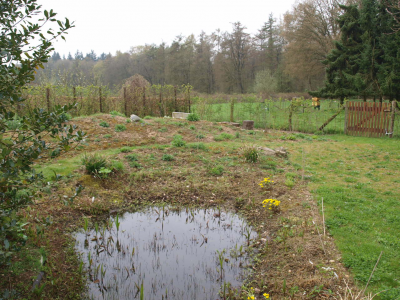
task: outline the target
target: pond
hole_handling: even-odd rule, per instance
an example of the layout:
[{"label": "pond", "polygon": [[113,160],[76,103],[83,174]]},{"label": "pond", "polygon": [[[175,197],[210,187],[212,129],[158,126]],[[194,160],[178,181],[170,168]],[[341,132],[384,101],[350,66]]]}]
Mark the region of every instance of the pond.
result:
[{"label": "pond", "polygon": [[88,290],[90,299],[139,299],[142,292],[145,300],[158,299],[219,299],[219,293],[224,283],[228,283],[233,287],[241,287],[244,277],[248,275],[249,251],[246,251],[247,246],[256,234],[246,222],[236,214],[215,209],[176,209],[169,207],[152,207],[141,211],[112,217],[101,226],[96,225],[94,229],[76,234],[76,249],[81,255],[84,267],[88,274]]}]

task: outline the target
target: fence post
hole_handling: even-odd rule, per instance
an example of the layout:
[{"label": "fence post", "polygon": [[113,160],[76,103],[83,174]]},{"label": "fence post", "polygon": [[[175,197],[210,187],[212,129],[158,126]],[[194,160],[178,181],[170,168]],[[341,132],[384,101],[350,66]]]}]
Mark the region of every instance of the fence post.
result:
[{"label": "fence post", "polygon": [[234,121],[234,105],[235,101],[234,97],[231,98],[230,113],[230,122],[233,123]]},{"label": "fence post", "polygon": [[124,111],[126,116],[128,116],[127,107],[127,100],[126,91],[126,87],[123,88],[123,93],[124,107]]},{"label": "fence post", "polygon": [[174,86],[174,94],[175,108],[175,112],[179,111],[178,110],[177,101],[177,88],[178,87]]},{"label": "fence post", "polygon": [[396,101],[392,101],[391,114],[391,115],[390,134],[391,132],[390,137],[391,138],[392,138],[394,134],[394,130],[395,116],[396,105]]},{"label": "fence post", "polygon": [[146,109],[146,100],[145,95],[146,97],[145,92],[145,87],[143,87],[143,117],[144,117],[147,110]]},{"label": "fence post", "polygon": [[191,105],[190,94],[190,90],[189,88],[188,95],[188,99],[189,113],[191,113]]},{"label": "fence post", "polygon": [[73,101],[76,102],[76,88],[74,85],[73,90]]},{"label": "fence post", "polygon": [[46,95],[47,107],[49,113],[50,111],[50,88],[46,88]]},{"label": "fence post", "polygon": [[348,118],[348,102],[346,102],[345,105],[345,113],[344,128],[344,134],[347,134]]},{"label": "fence post", "polygon": [[99,87],[99,99],[100,109],[100,113],[104,112],[103,111],[102,102],[102,98],[101,87]]}]

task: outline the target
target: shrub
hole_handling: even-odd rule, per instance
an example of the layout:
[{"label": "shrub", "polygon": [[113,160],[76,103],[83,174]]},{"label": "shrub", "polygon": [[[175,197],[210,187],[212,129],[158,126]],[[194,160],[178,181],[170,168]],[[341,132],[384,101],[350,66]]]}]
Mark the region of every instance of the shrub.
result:
[{"label": "shrub", "polygon": [[187,120],[190,121],[199,121],[200,119],[200,117],[195,113],[191,113],[190,115],[189,113]]},{"label": "shrub", "polygon": [[176,135],[173,137],[173,141],[171,143],[173,146],[178,147],[182,147],[186,145],[186,143],[183,139],[181,135]]},{"label": "shrub", "polygon": [[117,116],[126,117],[124,114],[117,111],[111,111],[110,114],[114,116]]},{"label": "shrub", "polygon": [[100,155],[96,154],[84,154],[81,160],[82,164],[85,166],[86,172],[86,173],[91,174],[99,174],[101,168],[105,168],[107,167],[107,163],[106,158]]},{"label": "shrub", "polygon": [[122,132],[126,130],[126,126],[122,124],[117,124],[115,127],[115,131],[118,132]]},{"label": "shrub", "polygon": [[98,124],[101,126],[106,128],[111,126],[107,123],[108,122],[103,121]]},{"label": "shrub", "polygon": [[167,154],[163,154],[162,159],[164,161],[173,161],[175,159],[173,155]]},{"label": "shrub", "polygon": [[246,161],[246,162],[255,163],[258,161],[259,155],[259,151],[256,146],[244,146],[246,147],[242,148],[242,154]]}]

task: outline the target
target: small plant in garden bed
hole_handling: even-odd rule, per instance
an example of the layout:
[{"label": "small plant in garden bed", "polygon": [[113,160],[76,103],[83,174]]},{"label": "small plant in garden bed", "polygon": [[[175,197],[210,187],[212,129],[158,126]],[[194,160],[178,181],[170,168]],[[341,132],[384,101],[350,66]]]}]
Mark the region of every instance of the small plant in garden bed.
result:
[{"label": "small plant in garden bed", "polygon": [[175,160],[174,156],[169,154],[163,154],[162,159],[164,161],[171,161]]},{"label": "small plant in garden bed", "polygon": [[270,178],[268,177],[266,178],[264,178],[259,184],[260,187],[267,190],[271,188],[274,181],[270,180]]},{"label": "small plant in garden bed", "polygon": [[110,127],[109,123],[106,122],[106,121],[102,121],[98,124],[102,127],[106,127],[104,128]]},{"label": "small plant in garden bed", "polygon": [[270,210],[275,213],[278,212],[279,212],[279,206],[281,202],[281,201],[274,199],[264,199],[262,203],[264,208]]},{"label": "small plant in garden bed", "polygon": [[182,147],[186,145],[186,143],[183,139],[181,135],[176,135],[173,137],[173,141],[171,143],[173,146],[178,147]]},{"label": "small plant in garden bed", "polygon": [[241,149],[242,155],[245,158],[246,162],[255,163],[258,161],[259,155],[259,151],[257,147],[253,145],[248,145],[250,146],[246,146]]},{"label": "small plant in garden bed", "polygon": [[115,127],[115,131],[118,132],[122,132],[126,130],[126,126],[122,124],[117,124]]}]

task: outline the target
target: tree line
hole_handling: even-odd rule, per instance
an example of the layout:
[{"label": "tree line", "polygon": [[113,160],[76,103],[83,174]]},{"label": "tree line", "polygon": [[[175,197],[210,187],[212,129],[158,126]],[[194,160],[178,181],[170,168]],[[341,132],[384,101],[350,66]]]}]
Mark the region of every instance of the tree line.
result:
[{"label": "tree line", "polygon": [[85,55],[79,51],[62,58],[56,51],[47,64],[45,69],[38,72],[35,82],[41,84],[87,85],[92,84],[119,88],[126,79],[136,74],[140,74],[151,84],[192,85],[195,91],[206,93],[240,93],[257,92],[269,96],[282,92],[293,92],[316,91],[314,95],[344,99],[344,97],[357,96],[382,98],[383,96],[396,97],[397,63],[396,58],[399,41],[398,31],[393,32],[393,28],[396,24],[396,7],[384,0],[304,0],[298,2],[279,21],[271,13],[256,34],[248,34],[246,26],[239,22],[233,23],[230,31],[224,32],[217,30],[209,34],[203,32],[198,36],[177,36],[170,44],[162,43],[133,47],[127,52],[116,51],[115,55],[102,53],[98,56],[93,50]]}]

